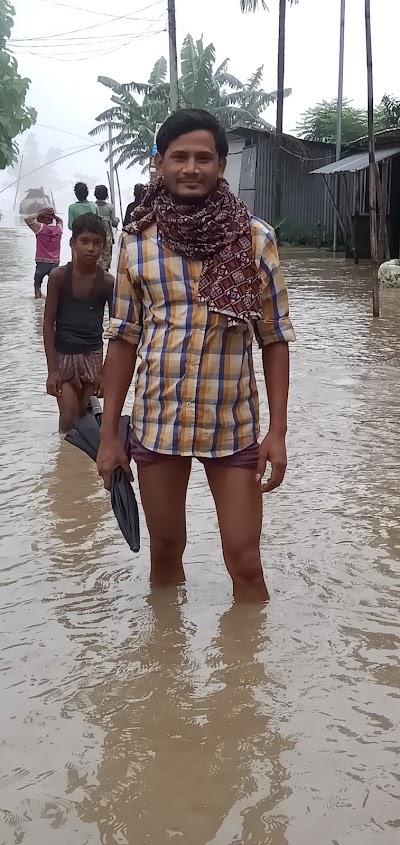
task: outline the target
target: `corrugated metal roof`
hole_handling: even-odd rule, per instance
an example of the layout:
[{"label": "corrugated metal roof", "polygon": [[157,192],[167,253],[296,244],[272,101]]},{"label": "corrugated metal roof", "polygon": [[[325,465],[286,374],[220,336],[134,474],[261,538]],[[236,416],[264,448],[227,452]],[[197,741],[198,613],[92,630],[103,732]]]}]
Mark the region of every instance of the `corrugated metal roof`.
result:
[{"label": "corrugated metal roof", "polygon": [[[333,162],[319,169],[312,171],[312,174],[328,175],[334,173],[357,172],[366,169],[369,165],[369,157],[367,152],[360,152],[339,161]],[[387,148],[376,150],[375,157],[377,163],[381,161],[392,157],[400,153],[400,144],[395,147]]]},{"label": "corrugated metal roof", "polygon": [[[389,146],[390,144],[395,145],[396,143],[400,143],[400,127],[396,128],[391,128],[375,132],[375,143],[376,147]],[[365,150],[368,144],[368,135],[350,142],[349,141],[348,147],[362,146]]]}]

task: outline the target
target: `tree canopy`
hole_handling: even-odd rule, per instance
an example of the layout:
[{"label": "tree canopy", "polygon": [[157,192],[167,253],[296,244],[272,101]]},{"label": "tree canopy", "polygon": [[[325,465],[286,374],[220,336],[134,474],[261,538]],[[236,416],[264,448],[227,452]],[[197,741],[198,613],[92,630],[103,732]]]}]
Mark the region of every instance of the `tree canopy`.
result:
[{"label": "tree canopy", "polygon": [[[229,61],[227,57],[217,68],[214,44],[203,45],[203,37],[195,42],[191,35],[186,35],[180,54],[179,103],[180,108],[203,108],[213,113],[227,130],[238,126],[264,128],[272,128],[262,117],[262,113],[270,103],[276,101],[276,92],[268,93],[261,88],[263,67],[258,67],[245,84],[229,72]],[[167,60],[162,56],[155,64],[147,83],[132,82],[123,84],[107,77],[99,77],[99,81],[112,91],[112,106],[96,118],[98,124],[89,134],[93,136],[102,133],[111,125],[113,132],[112,147],[117,156],[117,165],[126,164],[130,166],[137,164],[148,167],[156,124],[164,121],[169,113],[169,83],[167,79]],[[105,150],[109,144],[106,140],[100,149]],[[285,90],[285,97],[292,92]]]},{"label": "tree canopy", "polygon": [[17,159],[18,148],[14,140],[19,134],[36,122],[36,110],[25,105],[26,94],[29,88],[30,80],[19,76],[17,62],[7,48],[7,43],[14,23],[13,18],[16,12],[8,0],[0,0],[0,169],[4,169]]},{"label": "tree canopy", "polygon": [[[323,101],[308,109],[302,114],[296,128],[296,133],[305,140],[336,142],[338,103],[337,98],[329,101]],[[368,126],[366,110],[355,108],[349,100],[344,100],[342,112],[342,142],[347,143],[366,135]]]},{"label": "tree canopy", "polygon": [[[268,10],[268,6],[266,0],[240,0],[240,8],[243,13],[255,12],[259,10],[259,9]],[[300,0],[287,0],[291,6],[298,3]]]},{"label": "tree canopy", "polygon": [[[296,133],[305,140],[325,141],[334,143],[336,139],[338,103],[336,98],[329,101],[323,101],[305,111],[301,116],[296,128]],[[366,136],[368,131],[367,111],[353,106],[350,101],[344,99],[342,113],[342,142],[345,144]],[[385,129],[400,127],[400,101],[386,93],[375,110],[375,131],[381,131]]]},{"label": "tree canopy", "polygon": [[377,125],[377,129],[380,130],[395,128],[400,128],[400,100],[393,96],[385,94],[382,99],[382,100],[377,109],[375,118]]}]

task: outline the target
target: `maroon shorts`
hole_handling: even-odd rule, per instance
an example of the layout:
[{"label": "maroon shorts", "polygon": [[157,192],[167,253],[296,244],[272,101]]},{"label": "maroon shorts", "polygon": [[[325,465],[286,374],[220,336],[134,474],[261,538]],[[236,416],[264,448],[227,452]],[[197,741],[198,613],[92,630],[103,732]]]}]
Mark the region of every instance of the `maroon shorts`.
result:
[{"label": "maroon shorts", "polygon": [[[257,442],[244,449],[226,457],[214,458],[204,458],[197,456],[195,457],[205,466],[211,462],[215,465],[229,467],[235,467],[254,470],[257,468],[259,456],[259,445]],[[155,464],[166,460],[169,461],[178,459],[180,455],[163,454],[152,451],[143,446],[132,431],[130,439],[130,458],[135,460],[138,465],[143,466]]]}]

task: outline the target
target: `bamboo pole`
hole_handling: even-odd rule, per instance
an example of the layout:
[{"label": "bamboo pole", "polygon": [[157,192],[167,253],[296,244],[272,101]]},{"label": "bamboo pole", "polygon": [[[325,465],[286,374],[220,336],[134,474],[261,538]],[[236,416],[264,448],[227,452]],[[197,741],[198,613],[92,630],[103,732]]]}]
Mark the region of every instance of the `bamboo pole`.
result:
[{"label": "bamboo pole", "polygon": [[387,237],[387,219],[388,197],[389,167],[389,162],[386,158],[382,163],[381,197],[380,202],[380,219],[378,243],[378,261],[379,265],[386,259],[387,247],[386,249]]},{"label": "bamboo pole", "polygon": [[346,246],[347,234],[345,226],[342,220],[339,207],[337,206],[334,194],[329,185],[327,177],[323,174],[323,178],[327,190],[331,199],[334,209],[336,213],[338,222],[342,232],[345,246]]},{"label": "bamboo pole", "polygon": [[13,209],[14,211],[16,205],[19,189],[22,167],[24,156],[22,153],[21,157],[19,171],[15,196],[14,200]]},{"label": "bamboo pole", "polygon": [[273,195],[273,222],[278,240],[279,238],[279,225],[281,217],[283,166],[283,112],[284,90],[285,60],[285,41],[286,19],[286,0],[279,0],[279,21],[278,44],[277,87],[276,131],[274,145],[274,172]]},{"label": "bamboo pole", "polygon": [[115,173],[117,184],[118,193],[121,217],[121,222],[123,222],[124,217],[122,203],[121,192],[119,176],[117,167],[115,167]]},{"label": "bamboo pole", "polygon": [[168,14],[168,26],[169,48],[169,56],[170,94],[170,108],[172,114],[177,111],[179,107],[178,74],[177,48],[176,41],[176,19],[175,0],[168,0],[167,8]]},{"label": "bamboo pole", "polygon": [[368,96],[368,138],[369,160],[369,193],[370,239],[372,271],[372,281],[373,315],[375,319],[380,316],[379,296],[378,273],[378,246],[377,223],[376,190],[376,170],[374,124],[373,74],[371,24],[370,0],[365,0],[365,19],[366,41],[367,74]]},{"label": "bamboo pole", "polygon": [[[340,13],[340,28],[339,51],[338,93],[337,106],[337,120],[336,143],[336,161],[340,160],[341,156],[342,140],[342,122],[343,100],[344,59],[345,15],[346,8],[345,5],[345,0],[341,0]],[[338,221],[336,213],[334,219],[333,252],[335,255],[337,252],[338,240]],[[339,179],[337,173],[335,176],[335,196],[336,206],[339,202]]]},{"label": "bamboo pole", "polygon": [[115,208],[115,195],[114,172],[113,154],[112,139],[112,128],[110,122],[108,125],[108,135],[109,157],[109,172],[108,170],[110,192],[111,202]]}]

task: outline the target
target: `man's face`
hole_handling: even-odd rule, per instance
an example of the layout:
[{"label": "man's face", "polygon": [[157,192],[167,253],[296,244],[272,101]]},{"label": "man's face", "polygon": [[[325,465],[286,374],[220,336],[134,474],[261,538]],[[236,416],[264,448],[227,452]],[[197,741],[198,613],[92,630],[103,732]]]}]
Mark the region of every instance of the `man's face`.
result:
[{"label": "man's face", "polygon": [[70,244],[73,249],[80,264],[88,267],[95,266],[102,253],[104,246],[104,238],[99,234],[88,232],[86,231],[78,235],[76,239],[71,238]]},{"label": "man's face", "polygon": [[227,159],[219,157],[216,149],[214,136],[211,132],[204,130],[197,130],[183,135],[171,142],[164,156],[156,156],[157,173],[163,176],[166,189],[173,196],[183,202],[197,202],[206,198],[217,187],[218,179],[223,176]]}]

